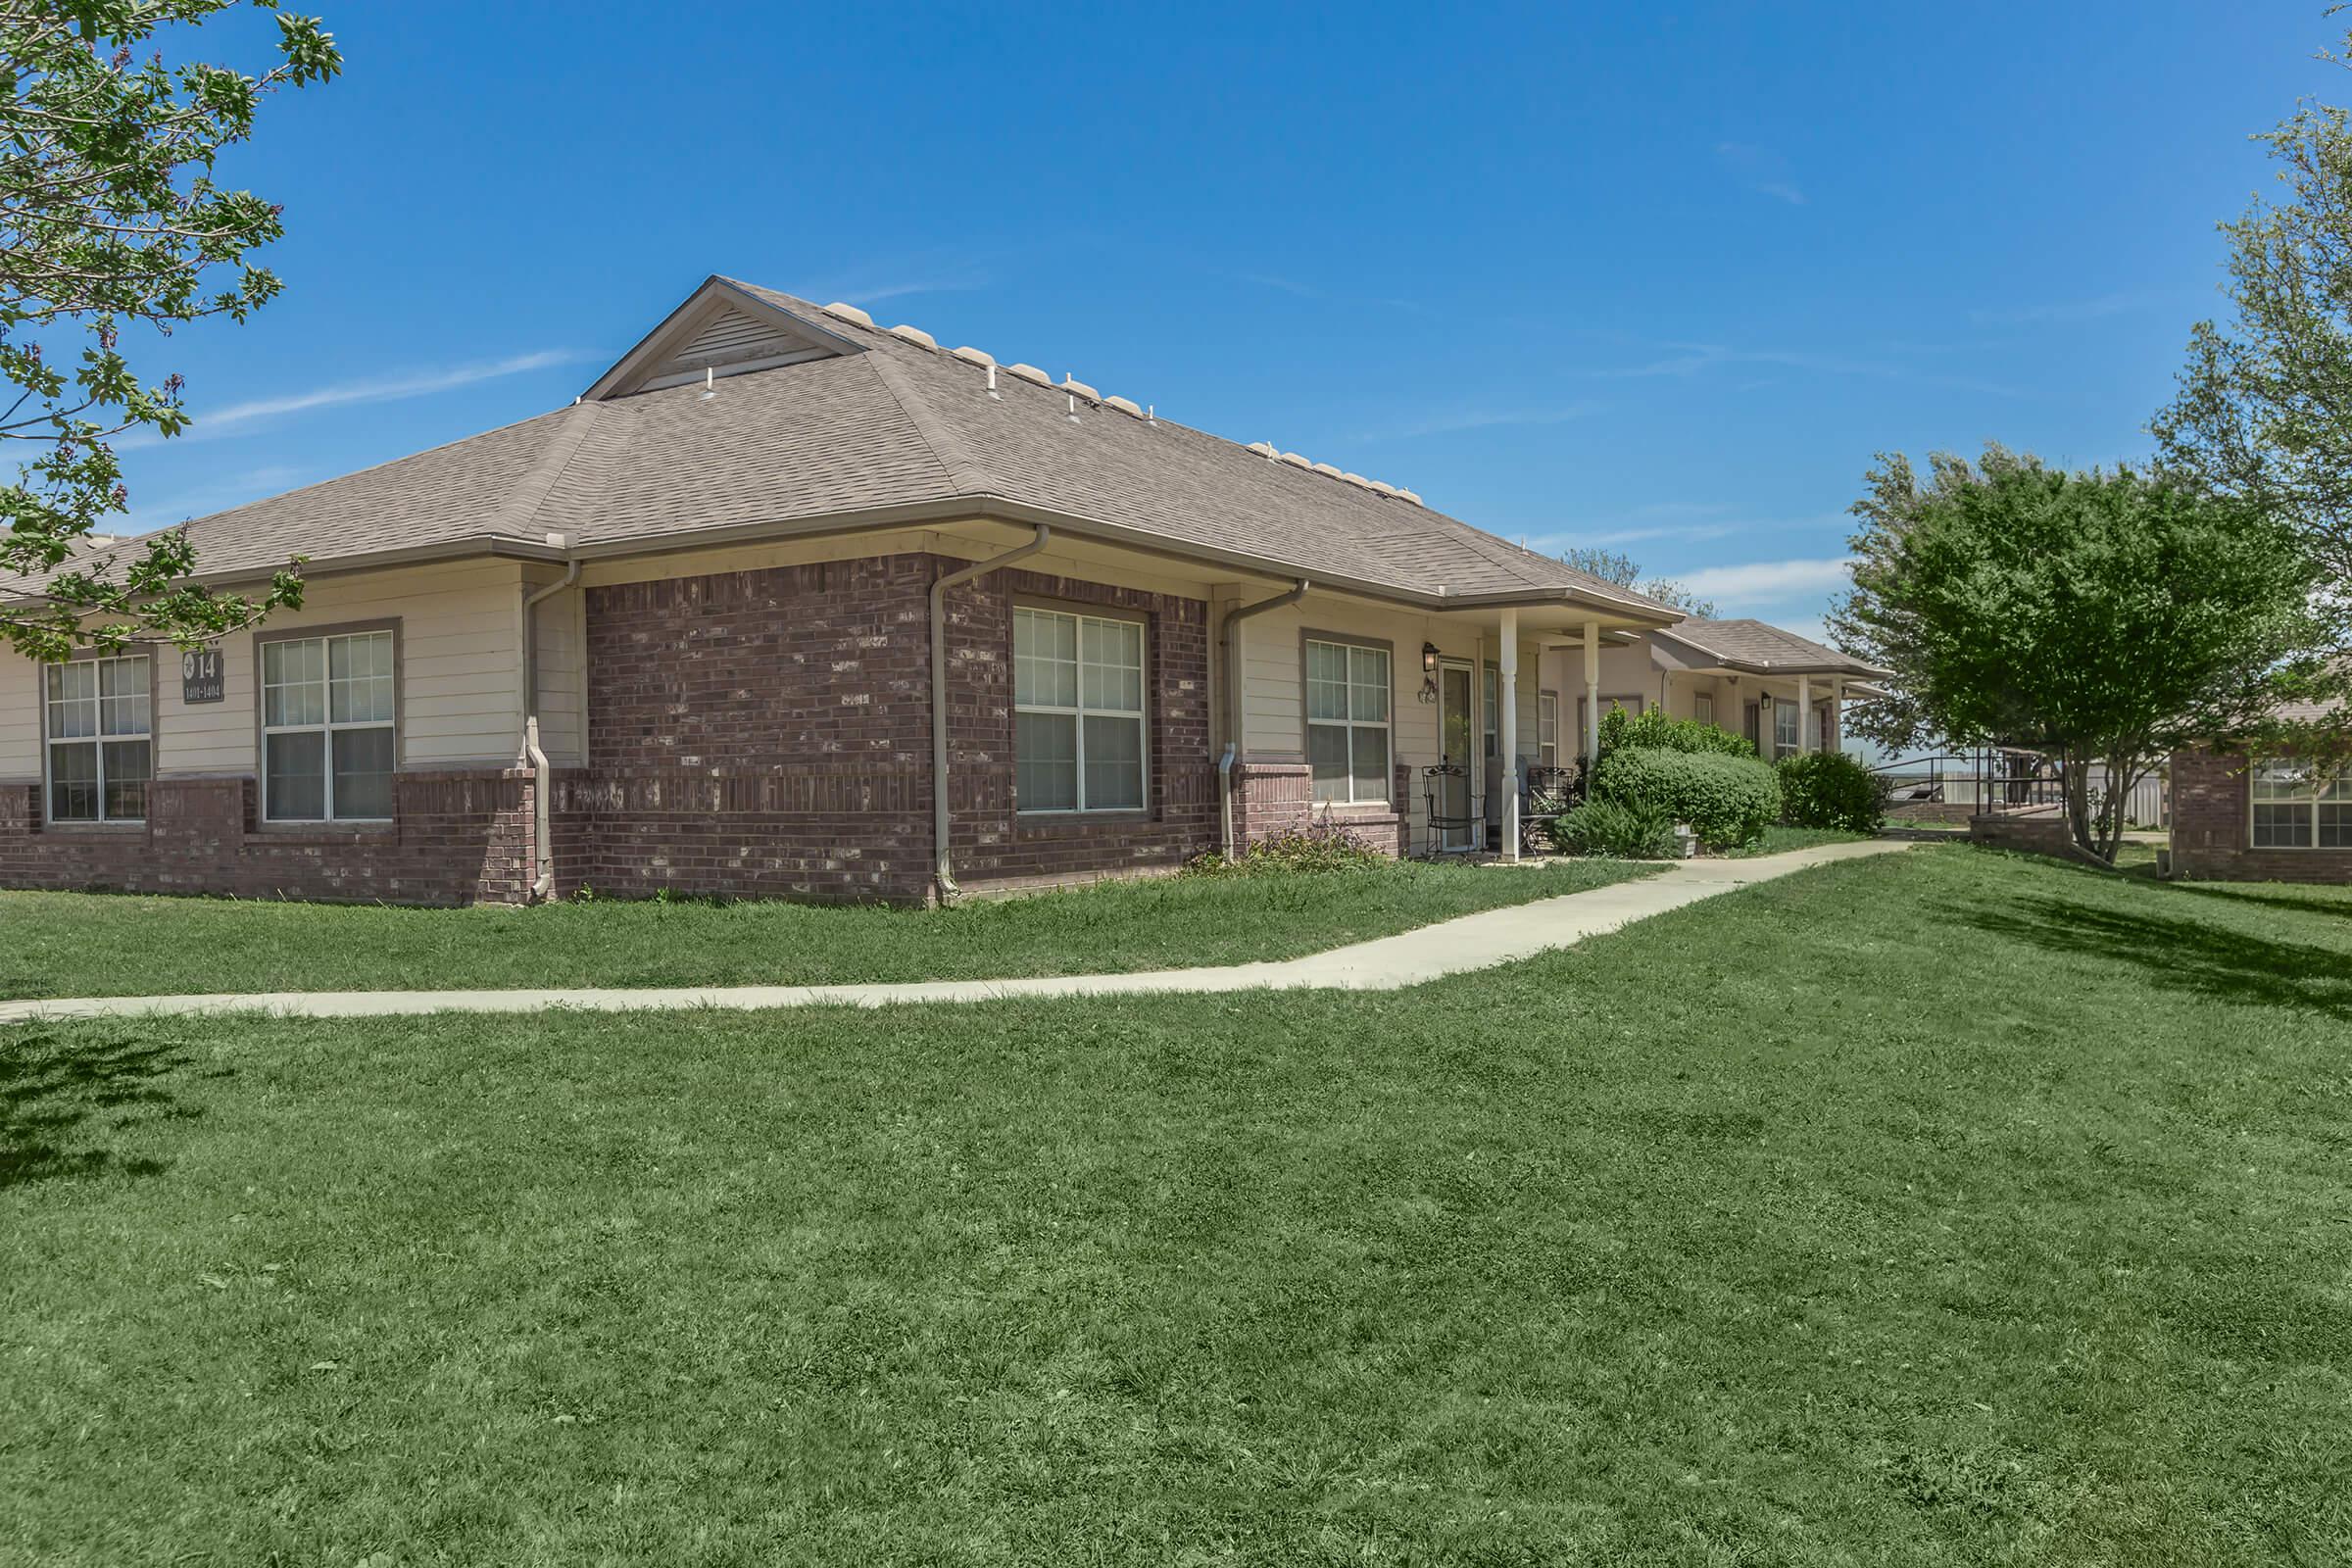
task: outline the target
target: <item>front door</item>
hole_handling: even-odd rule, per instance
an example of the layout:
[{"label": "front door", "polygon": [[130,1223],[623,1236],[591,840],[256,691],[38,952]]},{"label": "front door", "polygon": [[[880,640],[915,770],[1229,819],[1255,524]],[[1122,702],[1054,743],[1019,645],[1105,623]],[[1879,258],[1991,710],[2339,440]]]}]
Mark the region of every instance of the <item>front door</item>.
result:
[{"label": "front door", "polygon": [[[1461,770],[1459,776],[1449,775],[1440,778],[1440,816],[1465,824],[1472,813],[1471,770],[1479,765],[1474,744],[1472,668],[1468,663],[1448,661],[1441,662],[1439,727],[1442,760]],[[1473,833],[1467,825],[1442,829],[1439,847],[1446,851],[1465,851],[1473,848]]]}]

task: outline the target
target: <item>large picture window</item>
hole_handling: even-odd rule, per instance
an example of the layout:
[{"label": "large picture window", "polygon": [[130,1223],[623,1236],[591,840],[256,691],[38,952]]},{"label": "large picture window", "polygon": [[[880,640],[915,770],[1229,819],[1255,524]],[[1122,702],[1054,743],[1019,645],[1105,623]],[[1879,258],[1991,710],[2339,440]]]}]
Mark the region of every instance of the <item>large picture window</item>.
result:
[{"label": "large picture window", "polygon": [[269,641],[261,646],[265,820],[277,821],[386,821],[393,816],[392,780],[396,762],[394,638],[389,630]]},{"label": "large picture window", "polygon": [[2262,760],[2253,767],[2251,842],[2254,848],[2352,848],[2352,763],[2324,768],[2297,758]]},{"label": "large picture window", "polygon": [[1390,804],[1392,658],[1388,649],[1309,639],[1305,643],[1307,745],[1315,801],[1334,804]]},{"label": "large picture window", "polygon": [[47,819],[54,822],[135,822],[145,820],[152,766],[151,659],[145,654],[76,661],[48,666],[46,673],[46,718],[48,784]]},{"label": "large picture window", "polygon": [[1016,806],[1022,813],[1141,809],[1145,804],[1146,754],[1144,626],[1138,621],[1018,607],[1013,619]]}]

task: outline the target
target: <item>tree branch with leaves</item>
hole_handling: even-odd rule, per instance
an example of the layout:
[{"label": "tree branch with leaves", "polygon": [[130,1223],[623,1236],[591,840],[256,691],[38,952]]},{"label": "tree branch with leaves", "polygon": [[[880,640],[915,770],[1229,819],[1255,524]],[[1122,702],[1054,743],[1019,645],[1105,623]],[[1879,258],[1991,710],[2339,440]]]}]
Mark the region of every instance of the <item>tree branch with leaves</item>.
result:
[{"label": "tree branch with leaves", "polygon": [[[319,20],[278,12],[275,0],[0,0],[0,439],[18,453],[15,481],[0,491],[0,639],[32,658],[60,660],[76,648],[155,639],[189,647],[247,626],[302,598],[294,562],[253,594],[220,593],[193,581],[195,554],[179,529],[101,552],[91,538],[129,503],[113,442],[133,430],[174,437],[188,426],[178,375],[148,380],[132,368],[123,346],[126,328],[172,329],[214,316],[241,321],[281,291],[280,279],[251,258],[282,233],[281,210],[251,192],[222,188],[215,179],[220,154],[251,136],[260,105],[272,93],[331,79],[342,60]],[[219,14],[242,7],[276,13],[276,62],[258,75],[201,60],[168,61],[165,50]]]},{"label": "tree branch with leaves", "polygon": [[1890,696],[1859,710],[1853,729],[1897,751],[1924,742],[2015,747],[2046,753],[2061,764],[2069,833],[2081,851],[2112,863],[2132,787],[2175,750],[2266,726],[2280,703],[2318,691],[2326,678],[2324,623],[2314,605],[2321,569],[2295,526],[2264,505],[2128,468],[2069,473],[1990,446],[1978,466],[1952,454],[1934,455],[1924,483],[1906,457],[1882,455],[1857,505],[1852,586],[1828,620],[1839,648],[1893,671]]}]

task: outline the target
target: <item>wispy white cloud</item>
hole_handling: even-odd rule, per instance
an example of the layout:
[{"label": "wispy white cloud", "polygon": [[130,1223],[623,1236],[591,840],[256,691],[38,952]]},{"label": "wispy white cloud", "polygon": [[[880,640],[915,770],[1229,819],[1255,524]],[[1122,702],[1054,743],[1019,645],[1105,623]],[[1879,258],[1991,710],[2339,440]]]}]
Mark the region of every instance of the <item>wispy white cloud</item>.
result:
[{"label": "wispy white cloud", "polygon": [[[578,362],[588,357],[578,351],[546,350],[490,361],[326,384],[302,391],[195,412],[188,429],[175,440],[185,441],[236,435],[272,420],[324,408],[399,401],[452,390],[476,383]],[[133,449],[157,444],[163,439],[149,432],[135,432],[116,444],[119,448]]]},{"label": "wispy white cloud", "polygon": [[1970,311],[1970,320],[1977,325],[2005,326],[2069,323],[2099,319],[2173,303],[2179,296],[2165,291],[2137,290],[2113,292],[2086,299]]},{"label": "wispy white cloud", "polygon": [[831,297],[861,305],[869,305],[896,298],[910,296],[972,291],[988,286],[989,281],[985,276],[975,275],[954,278],[904,278],[885,284],[859,285],[823,291]]},{"label": "wispy white cloud", "polygon": [[1768,605],[1811,598],[1844,588],[1849,583],[1850,557],[1755,563],[1743,564],[1706,567],[1681,574],[1678,578],[1688,589],[1730,606]]},{"label": "wispy white cloud", "polygon": [[1919,369],[1893,362],[1856,359],[1808,351],[1743,349],[1718,343],[1666,343],[1657,357],[1628,366],[1592,368],[1582,373],[1605,379],[1630,379],[1693,376],[1727,367],[1770,366],[1825,374],[1918,382],[2009,397],[2030,396],[2026,389]]},{"label": "wispy white cloud", "polygon": [[1510,409],[1469,409],[1428,416],[1382,431],[1366,433],[1361,439],[1405,439],[1497,427],[1552,425],[1590,416],[1603,411],[1607,405],[1593,401],[1583,401],[1548,407]]},{"label": "wispy white cloud", "polygon": [[1788,160],[1774,150],[1754,145],[1726,141],[1716,145],[1718,163],[1750,190],[1793,206],[1807,206],[1807,197],[1792,176]]}]

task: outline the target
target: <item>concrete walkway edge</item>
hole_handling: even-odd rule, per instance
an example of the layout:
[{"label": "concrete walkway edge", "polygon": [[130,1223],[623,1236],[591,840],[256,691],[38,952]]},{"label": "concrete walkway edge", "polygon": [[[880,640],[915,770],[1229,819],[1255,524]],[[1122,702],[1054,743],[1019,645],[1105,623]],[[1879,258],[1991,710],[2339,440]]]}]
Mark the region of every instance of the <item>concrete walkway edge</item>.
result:
[{"label": "concrete walkway edge", "polygon": [[683,1008],[770,1009],[822,1005],[876,1007],[906,1004],[982,1002],[1012,999],[1303,989],[1393,990],[1517,960],[1703,900],[1819,865],[1909,849],[1908,842],[1878,840],[1826,845],[1765,858],[1678,861],[1656,876],[1480,912],[1298,958],[1222,966],[1073,976],[901,983],[607,989],[514,989],[459,991],[295,992],[39,1000],[0,1003],[0,1025],[47,1020],[246,1011],[313,1018],[389,1016],[442,1012],[612,1011]]}]

